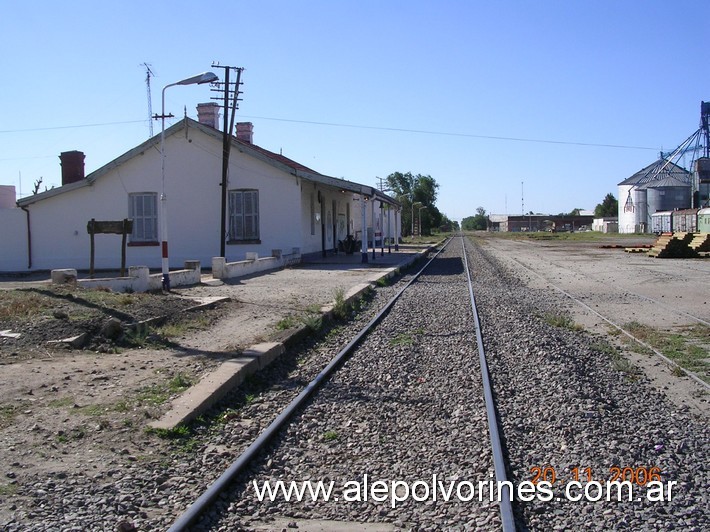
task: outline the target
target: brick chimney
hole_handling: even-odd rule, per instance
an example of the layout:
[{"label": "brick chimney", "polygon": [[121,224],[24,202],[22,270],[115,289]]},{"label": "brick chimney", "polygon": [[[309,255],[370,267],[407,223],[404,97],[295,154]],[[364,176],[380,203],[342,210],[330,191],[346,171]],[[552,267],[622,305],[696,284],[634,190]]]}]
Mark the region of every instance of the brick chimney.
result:
[{"label": "brick chimney", "polygon": [[219,105],[215,102],[211,102],[207,103],[201,103],[197,105],[198,119],[199,123],[209,126],[215,129],[219,129]]},{"label": "brick chimney", "polygon": [[236,126],[236,137],[240,140],[253,144],[253,124],[250,122],[238,122]]},{"label": "brick chimney", "polygon": [[62,176],[62,185],[80,181],[85,178],[85,172],[84,163],[85,155],[83,152],[74,150],[75,151],[61,152],[60,156],[60,160]]}]

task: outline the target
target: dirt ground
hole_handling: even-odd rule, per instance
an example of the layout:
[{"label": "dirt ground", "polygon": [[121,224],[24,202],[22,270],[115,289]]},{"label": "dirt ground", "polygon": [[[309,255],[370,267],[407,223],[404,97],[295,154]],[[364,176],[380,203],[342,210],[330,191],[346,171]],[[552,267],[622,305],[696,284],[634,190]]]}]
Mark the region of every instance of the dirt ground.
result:
[{"label": "dirt ground", "polygon": [[710,361],[710,259],[661,259],[649,257],[644,253],[625,253],[624,247],[653,244],[655,236],[611,236],[589,241],[522,238],[498,238],[493,235],[480,234],[479,238],[489,250],[508,267],[517,273],[533,287],[568,294],[569,310],[576,324],[622,349],[625,357],[648,376],[652,383],[679,405],[683,405],[706,417],[710,414],[710,393],[688,377],[677,375],[655,354],[642,354],[631,348],[626,336],[613,326],[618,325],[628,331],[628,324],[640,324],[669,335],[687,335],[689,329],[698,327],[704,337],[691,340],[706,352],[706,363]]},{"label": "dirt ground", "polygon": [[[343,270],[325,267],[315,271],[297,268],[254,276],[234,283],[178,289],[169,297],[159,295],[143,298],[133,293],[109,313],[100,301],[87,302],[83,294],[59,291],[47,296],[47,284],[31,283],[33,293],[50,301],[41,314],[17,320],[0,318],[0,331],[20,334],[20,338],[0,337],[0,523],[11,514],[17,503],[18,485],[30,486],[48,472],[106,471],[145,457],[167,453],[169,444],[144,430],[148,422],[164,412],[171,398],[238,350],[278,334],[278,322],[288,316],[297,317],[317,306],[332,302],[336,292],[382,275],[377,268]],[[598,242],[515,240],[483,236],[483,245],[532,286],[547,289],[561,288],[582,301],[588,309],[570,300],[570,310],[576,322],[595,334],[617,341],[608,324],[588,308],[619,324],[635,321],[670,330],[710,321],[710,260],[653,259],[643,255],[626,254],[620,249],[601,249]],[[706,417],[710,411],[707,393],[687,377],[677,377],[654,356],[636,354],[625,347],[624,354],[648,374],[652,382],[677,402]],[[150,333],[105,339],[100,331],[111,316],[125,323],[165,314],[186,318],[170,320],[162,331],[155,326]],[[46,342],[74,336],[86,332],[85,350],[52,346]],[[230,298],[210,309],[182,313],[185,309],[213,297]],[[0,310],[9,297],[0,284]]]},{"label": "dirt ground", "polygon": [[[299,317],[334,301],[336,293],[380,278],[394,262],[422,249],[413,248],[366,265],[344,268],[334,264],[275,271],[224,283],[217,281],[204,285],[173,289],[171,296],[146,294],[111,295],[72,289],[51,289],[48,283],[33,279],[27,282],[0,282],[0,371],[0,524],[10,515],[19,502],[14,495],[22,485],[26,490],[50,472],[68,473],[84,471],[94,474],[119,469],[126,463],[169,452],[169,442],[145,431],[148,423],[166,411],[172,397],[242,349],[281,334],[279,322],[286,318],[298,321]],[[14,318],[3,317],[3,311],[14,302],[16,288],[24,288],[22,300],[30,299],[35,312]],[[152,324],[146,333],[130,333],[125,325],[164,314],[172,317],[163,324]],[[111,340],[100,331],[112,317],[122,321],[124,330]],[[74,337],[86,333],[82,349],[47,343]],[[209,308],[189,311],[185,310],[216,298],[229,298]]]}]

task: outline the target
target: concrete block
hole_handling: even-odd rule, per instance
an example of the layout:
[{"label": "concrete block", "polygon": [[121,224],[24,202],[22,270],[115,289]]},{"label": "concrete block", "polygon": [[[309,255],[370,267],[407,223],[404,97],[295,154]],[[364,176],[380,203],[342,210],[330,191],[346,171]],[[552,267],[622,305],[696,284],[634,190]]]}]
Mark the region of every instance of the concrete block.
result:
[{"label": "concrete block", "polygon": [[51,271],[51,280],[52,284],[61,284],[76,283],[77,279],[77,269],[55,269]]},{"label": "concrete block", "polygon": [[133,279],[131,288],[136,292],[144,292],[148,290],[150,274],[149,268],[146,266],[131,266],[128,270],[129,277]]},{"label": "concrete block", "polygon": [[259,256],[257,252],[246,252],[246,260],[253,261],[254,261],[258,260]]},{"label": "concrete block", "polygon": [[226,278],[226,261],[225,257],[212,257],[212,274],[213,278],[218,279],[222,279]]},{"label": "concrete block", "polygon": [[84,346],[88,338],[87,333],[81,333],[79,335],[58,340],[51,340],[46,343],[49,345],[65,345],[74,348],[78,349]]}]

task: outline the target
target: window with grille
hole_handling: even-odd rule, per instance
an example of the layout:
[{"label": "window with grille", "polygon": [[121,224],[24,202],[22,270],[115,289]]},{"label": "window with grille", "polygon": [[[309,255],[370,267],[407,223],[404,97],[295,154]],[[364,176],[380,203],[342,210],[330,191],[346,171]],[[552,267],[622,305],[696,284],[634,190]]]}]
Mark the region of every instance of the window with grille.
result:
[{"label": "window with grille", "polygon": [[229,241],[253,241],[259,239],[259,213],[258,190],[233,190],[229,192]]},{"label": "window with grille", "polygon": [[133,231],[130,238],[131,242],[158,242],[158,210],[157,193],[133,193],[129,195],[129,216],[133,221]]}]

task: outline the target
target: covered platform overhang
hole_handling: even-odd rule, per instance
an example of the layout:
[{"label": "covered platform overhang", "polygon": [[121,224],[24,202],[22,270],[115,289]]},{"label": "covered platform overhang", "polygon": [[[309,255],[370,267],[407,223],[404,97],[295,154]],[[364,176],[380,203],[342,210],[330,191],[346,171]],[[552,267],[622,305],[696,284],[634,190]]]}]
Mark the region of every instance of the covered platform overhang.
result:
[{"label": "covered platform overhang", "polygon": [[401,204],[396,200],[383,192],[373,187],[316,173],[307,172],[300,170],[295,170],[294,174],[298,177],[319,184],[337,189],[341,191],[350,192],[360,195],[369,199],[375,199],[384,204],[397,208],[401,208]]}]

